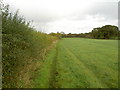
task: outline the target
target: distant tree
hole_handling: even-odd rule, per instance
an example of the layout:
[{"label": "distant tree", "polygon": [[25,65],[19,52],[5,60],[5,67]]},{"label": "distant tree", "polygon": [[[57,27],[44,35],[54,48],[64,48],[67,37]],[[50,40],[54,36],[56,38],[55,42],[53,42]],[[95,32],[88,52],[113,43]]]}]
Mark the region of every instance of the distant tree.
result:
[{"label": "distant tree", "polygon": [[58,32],[56,33],[51,32],[49,35],[55,36],[59,38],[60,40],[61,38],[61,33]]},{"label": "distant tree", "polygon": [[97,39],[101,37],[100,34],[101,36],[100,29],[102,28],[98,27],[100,28],[95,28],[92,30],[92,34],[93,38]]},{"label": "distant tree", "polygon": [[59,33],[61,33],[61,36],[62,38],[66,36],[64,32],[63,31]]},{"label": "distant tree", "polygon": [[104,36],[104,39],[109,39],[113,37],[117,37],[118,35],[118,31],[119,31],[117,26],[105,25],[107,26],[103,26],[101,29],[102,32]]},{"label": "distant tree", "polygon": [[55,35],[57,34],[52,32],[48,35],[56,36]]},{"label": "distant tree", "polygon": [[93,38],[100,39],[109,39],[118,37],[118,35],[119,31],[117,26],[107,25],[105,25],[105,26],[97,28],[94,28],[91,33]]}]

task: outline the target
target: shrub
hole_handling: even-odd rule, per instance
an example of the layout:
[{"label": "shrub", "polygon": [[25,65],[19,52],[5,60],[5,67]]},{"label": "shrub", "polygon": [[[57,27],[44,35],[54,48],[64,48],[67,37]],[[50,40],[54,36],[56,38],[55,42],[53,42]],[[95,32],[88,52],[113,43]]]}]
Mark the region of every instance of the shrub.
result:
[{"label": "shrub", "polygon": [[18,87],[19,76],[19,72],[21,71],[23,66],[26,66],[27,68],[27,64],[31,61],[29,61],[31,57],[32,61],[43,59],[42,58],[42,50],[46,48],[50,45],[51,45],[53,41],[57,39],[58,38],[45,34],[46,33],[37,32],[34,28],[30,27],[29,23],[25,21],[26,20],[18,15],[18,11],[14,14],[10,13],[8,4],[7,6],[5,6],[3,4],[2,13],[2,46],[3,52],[2,56],[3,70],[3,87],[8,88]]}]

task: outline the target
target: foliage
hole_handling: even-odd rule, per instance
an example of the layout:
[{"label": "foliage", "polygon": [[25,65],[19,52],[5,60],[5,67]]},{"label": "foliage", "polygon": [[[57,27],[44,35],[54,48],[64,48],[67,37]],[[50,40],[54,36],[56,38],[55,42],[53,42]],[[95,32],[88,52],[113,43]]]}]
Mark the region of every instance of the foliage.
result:
[{"label": "foliage", "polygon": [[49,35],[55,36],[59,38],[60,40],[62,36],[62,33],[56,32],[58,33],[55,33],[51,32]]},{"label": "foliage", "polygon": [[[120,32],[117,26],[109,25],[104,25],[106,26],[95,28],[91,31],[92,32],[86,33],[74,34],[70,33],[66,34],[64,32],[59,34],[62,36],[60,37],[65,38],[79,38],[77,37],[82,38],[88,38],[101,39],[118,39],[118,37],[120,33]],[[54,35],[52,36],[57,35],[58,35],[58,33],[50,33],[50,35]]]},{"label": "foliage", "polygon": [[95,28],[92,30],[92,34],[93,38],[100,39],[114,39],[118,38],[118,36],[119,30],[117,26],[107,25],[104,26],[100,28]]},{"label": "foliage", "polygon": [[[6,88],[11,88],[20,87],[18,82],[21,80],[19,80],[20,72],[23,68],[23,67],[27,67],[29,62],[33,63],[33,62],[41,60],[43,55],[43,49],[47,48],[48,46],[52,44],[53,41],[57,39],[56,37],[51,36],[44,33],[38,32],[31,27],[30,24],[31,23],[26,22],[24,18],[20,16],[19,15],[17,10],[14,14],[9,12],[9,5],[3,5],[2,12],[2,41],[3,47],[2,45],[3,52],[2,56],[3,70],[3,87]],[[32,58],[32,62],[30,61]],[[24,81],[23,82],[24,84]]]}]

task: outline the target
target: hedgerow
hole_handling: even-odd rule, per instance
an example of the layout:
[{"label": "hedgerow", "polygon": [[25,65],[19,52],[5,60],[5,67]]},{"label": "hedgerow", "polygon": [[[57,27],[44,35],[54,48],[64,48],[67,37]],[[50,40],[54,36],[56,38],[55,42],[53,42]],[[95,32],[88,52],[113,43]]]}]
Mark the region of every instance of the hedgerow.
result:
[{"label": "hedgerow", "polygon": [[[18,15],[18,11],[15,12],[17,13],[12,13],[9,11],[9,7],[8,5],[4,6],[3,4],[2,11],[2,58],[3,76],[3,87],[6,88],[11,88],[20,87],[20,78],[18,77],[22,76],[20,74],[24,66],[24,69],[27,68],[27,67],[29,63],[34,63],[35,65],[35,61],[39,61],[42,60],[43,54],[43,50],[51,45],[53,41],[55,41],[57,38],[46,34],[41,32],[36,31],[34,28],[32,28],[28,22],[26,22],[24,18]],[[24,81],[21,80],[22,84],[24,85]]]}]

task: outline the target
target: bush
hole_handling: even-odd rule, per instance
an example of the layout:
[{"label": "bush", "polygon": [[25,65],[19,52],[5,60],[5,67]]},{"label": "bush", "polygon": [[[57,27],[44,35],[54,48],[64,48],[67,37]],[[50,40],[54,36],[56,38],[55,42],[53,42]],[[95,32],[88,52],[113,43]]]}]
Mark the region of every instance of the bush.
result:
[{"label": "bush", "polygon": [[23,18],[18,15],[18,11],[14,14],[10,13],[9,11],[9,7],[8,5],[6,6],[3,5],[2,12],[2,46],[3,52],[2,56],[3,70],[3,87],[6,88],[10,88],[19,87],[18,83],[19,79],[19,73],[22,69],[23,66],[26,66],[27,68],[27,64],[31,61],[29,61],[31,57],[32,61],[43,59],[42,58],[42,50],[46,48],[50,45],[51,45],[53,41],[57,39],[56,37],[51,36],[44,33],[38,32],[33,29],[35,28],[30,27],[29,23],[26,22],[24,18]]}]

